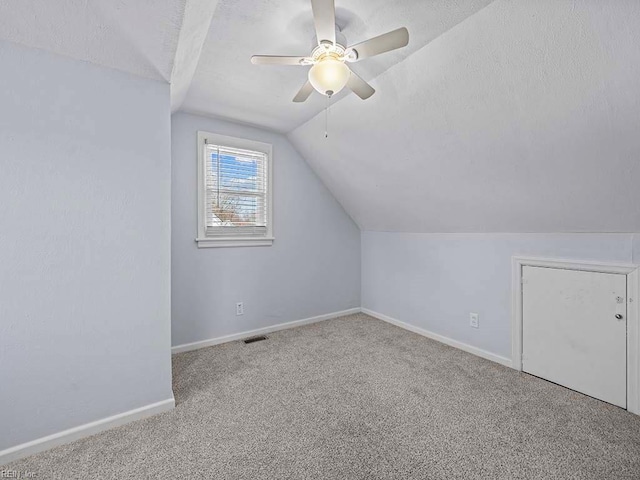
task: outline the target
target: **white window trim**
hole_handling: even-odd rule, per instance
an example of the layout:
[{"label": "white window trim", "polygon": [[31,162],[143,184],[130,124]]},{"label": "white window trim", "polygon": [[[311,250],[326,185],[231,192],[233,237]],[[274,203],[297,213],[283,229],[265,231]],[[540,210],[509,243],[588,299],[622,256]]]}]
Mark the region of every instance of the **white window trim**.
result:
[{"label": "white window trim", "polygon": [[[198,229],[196,241],[199,248],[226,247],[271,246],[274,240],[273,231],[273,168],[272,145],[266,143],[240,138],[221,135],[208,132],[198,131],[197,136],[197,148],[198,154],[197,163],[198,199]],[[205,142],[235,148],[265,153],[267,157],[267,232],[265,236],[255,237],[244,236],[232,237],[207,237],[205,233],[206,221],[205,204],[205,167],[204,148]]]}]

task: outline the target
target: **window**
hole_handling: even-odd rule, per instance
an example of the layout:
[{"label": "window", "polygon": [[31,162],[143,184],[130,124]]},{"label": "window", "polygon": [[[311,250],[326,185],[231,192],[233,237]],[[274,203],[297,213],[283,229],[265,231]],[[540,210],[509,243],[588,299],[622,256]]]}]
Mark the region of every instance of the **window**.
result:
[{"label": "window", "polygon": [[272,223],[272,148],[270,144],[202,132],[198,132],[198,233],[197,242],[199,247],[264,246],[273,244]]}]

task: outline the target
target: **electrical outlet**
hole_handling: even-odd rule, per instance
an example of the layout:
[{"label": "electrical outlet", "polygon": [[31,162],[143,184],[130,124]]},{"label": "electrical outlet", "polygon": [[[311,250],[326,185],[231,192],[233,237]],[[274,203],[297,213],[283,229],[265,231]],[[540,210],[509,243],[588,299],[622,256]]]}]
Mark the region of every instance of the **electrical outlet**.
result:
[{"label": "electrical outlet", "polygon": [[244,311],[243,302],[238,302],[236,305],[236,315],[239,316],[244,314]]},{"label": "electrical outlet", "polygon": [[479,328],[479,314],[475,313],[470,313],[470,326],[474,328]]}]

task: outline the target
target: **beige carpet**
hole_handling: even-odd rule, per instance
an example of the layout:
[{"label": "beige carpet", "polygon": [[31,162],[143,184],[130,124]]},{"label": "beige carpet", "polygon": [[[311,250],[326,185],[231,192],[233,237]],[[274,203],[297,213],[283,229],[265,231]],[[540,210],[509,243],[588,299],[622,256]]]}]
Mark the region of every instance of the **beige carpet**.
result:
[{"label": "beige carpet", "polygon": [[267,341],[250,344],[235,342],[174,356],[174,385],[177,407],[173,411],[143,420],[4,466],[3,469],[36,472],[37,478],[84,479],[333,479],[640,479],[640,418],[618,408],[533,377],[509,369],[360,314],[271,334]]}]

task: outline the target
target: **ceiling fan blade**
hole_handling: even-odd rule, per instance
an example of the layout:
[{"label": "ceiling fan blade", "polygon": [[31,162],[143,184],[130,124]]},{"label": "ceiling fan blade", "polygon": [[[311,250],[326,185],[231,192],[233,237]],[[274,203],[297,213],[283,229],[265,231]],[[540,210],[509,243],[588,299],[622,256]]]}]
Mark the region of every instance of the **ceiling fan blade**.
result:
[{"label": "ceiling fan blade", "polygon": [[328,41],[335,45],[336,38],[335,7],[335,0],[311,0],[315,26],[318,44],[319,44],[323,41]]},{"label": "ceiling fan blade", "polygon": [[371,97],[375,93],[375,89],[360,77],[352,71],[351,72],[350,77],[347,83],[348,88],[349,88],[357,95],[362,99],[365,100]]},{"label": "ceiling fan blade", "polygon": [[296,95],[293,100],[293,102],[300,103],[306,101],[311,94],[313,92],[314,88],[311,83],[307,81]]},{"label": "ceiling fan blade", "polygon": [[409,43],[409,31],[404,27],[398,29],[365,41],[350,47],[347,51],[353,50],[357,53],[357,57],[352,61],[357,61],[383,53],[404,47]]},{"label": "ceiling fan blade", "polygon": [[282,56],[260,55],[256,55],[251,57],[251,61],[253,64],[272,65],[289,65],[296,66],[305,65],[308,58],[306,57]]}]

